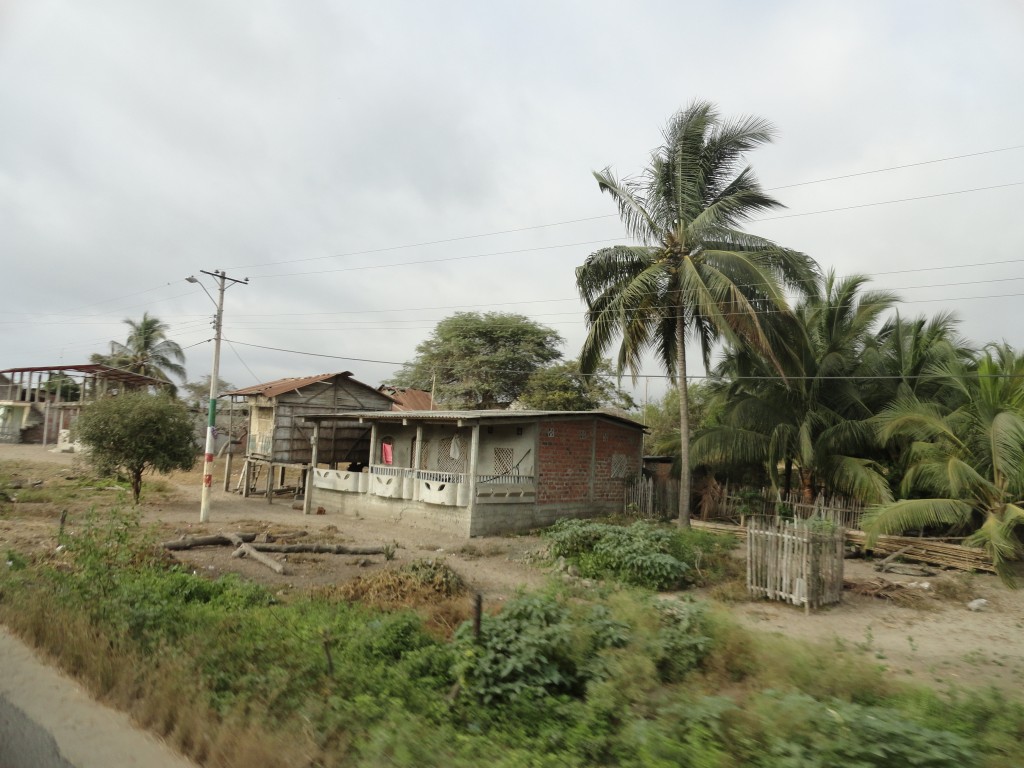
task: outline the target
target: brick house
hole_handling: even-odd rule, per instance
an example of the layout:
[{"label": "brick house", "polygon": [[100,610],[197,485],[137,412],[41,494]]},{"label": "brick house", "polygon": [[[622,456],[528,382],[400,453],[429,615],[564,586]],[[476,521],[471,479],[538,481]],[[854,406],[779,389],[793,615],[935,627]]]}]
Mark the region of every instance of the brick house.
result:
[{"label": "brick house", "polygon": [[496,410],[492,411],[430,411],[370,412],[305,416],[316,430],[328,430],[339,423],[369,427],[368,453],[350,468],[322,468],[314,456],[315,469],[307,485],[305,512],[321,507],[327,512],[405,520],[470,536],[499,534],[544,527],[563,517],[594,517],[622,511],[625,483],[641,474],[643,425],[608,411],[561,412]]}]

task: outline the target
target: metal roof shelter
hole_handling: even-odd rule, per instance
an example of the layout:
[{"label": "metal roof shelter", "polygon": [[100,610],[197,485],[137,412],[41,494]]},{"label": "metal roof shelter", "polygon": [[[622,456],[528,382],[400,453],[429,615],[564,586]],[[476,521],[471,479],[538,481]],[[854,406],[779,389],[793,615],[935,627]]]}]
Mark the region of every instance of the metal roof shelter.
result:
[{"label": "metal roof shelter", "polygon": [[[353,384],[377,393],[379,391],[372,387],[352,378],[352,371],[326,373],[303,377],[292,377],[275,380],[224,393],[227,396],[253,396],[257,395],[267,398],[274,398],[282,394],[297,391],[305,387],[337,377],[344,378]],[[379,393],[390,399],[394,399],[385,393]]]},{"label": "metal roof shelter", "polygon": [[[82,363],[9,368],[0,370],[0,406],[4,407],[0,421],[0,442],[40,442],[44,445],[49,443],[51,434],[56,438],[62,429],[70,427],[84,403],[119,391],[118,387],[133,389],[142,388],[164,388],[169,382],[103,364]],[[48,384],[56,377],[58,384],[51,389]],[[69,379],[74,386],[63,384]]]}]

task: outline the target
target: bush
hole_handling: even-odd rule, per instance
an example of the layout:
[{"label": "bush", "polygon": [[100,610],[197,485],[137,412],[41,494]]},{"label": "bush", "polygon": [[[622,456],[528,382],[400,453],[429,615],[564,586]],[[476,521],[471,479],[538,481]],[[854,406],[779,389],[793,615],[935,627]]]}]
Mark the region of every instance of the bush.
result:
[{"label": "bush", "polygon": [[725,569],[726,553],[736,544],[732,539],[690,529],[678,530],[638,521],[627,527],[571,519],[558,521],[545,535],[551,543],[550,550],[554,557],[564,557],[576,563],[582,575],[593,578],[610,578],[627,584],[660,590],[687,587],[720,576]]}]

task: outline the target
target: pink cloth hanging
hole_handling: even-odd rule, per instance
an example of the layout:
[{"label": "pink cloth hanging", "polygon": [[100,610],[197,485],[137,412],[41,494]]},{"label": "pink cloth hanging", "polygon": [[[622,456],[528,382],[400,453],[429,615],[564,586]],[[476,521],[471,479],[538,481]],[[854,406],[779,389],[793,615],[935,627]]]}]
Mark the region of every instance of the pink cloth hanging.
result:
[{"label": "pink cloth hanging", "polygon": [[392,444],[386,443],[382,443],[381,447],[383,464],[387,465],[391,465],[393,461],[393,448]]}]

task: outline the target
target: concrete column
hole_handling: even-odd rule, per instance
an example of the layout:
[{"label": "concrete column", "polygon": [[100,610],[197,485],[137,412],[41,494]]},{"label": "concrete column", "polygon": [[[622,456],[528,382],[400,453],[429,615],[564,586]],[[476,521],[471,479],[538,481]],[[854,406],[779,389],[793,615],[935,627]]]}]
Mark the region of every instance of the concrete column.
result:
[{"label": "concrete column", "polygon": [[313,433],[311,440],[311,459],[310,466],[306,474],[306,483],[303,507],[303,512],[307,515],[311,514],[313,493],[315,478],[315,472],[318,461],[318,450],[320,430],[320,422],[314,422]]},{"label": "concrete column", "polygon": [[480,423],[478,422],[473,425],[471,433],[471,438],[469,464],[469,503],[468,505],[471,518],[474,509],[477,489],[478,466],[480,442]]}]

